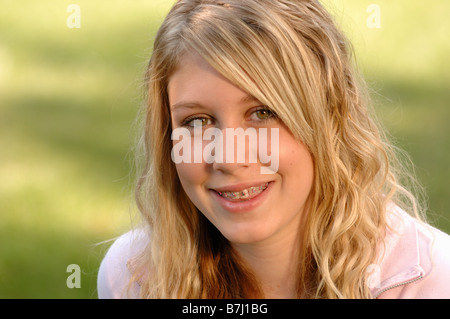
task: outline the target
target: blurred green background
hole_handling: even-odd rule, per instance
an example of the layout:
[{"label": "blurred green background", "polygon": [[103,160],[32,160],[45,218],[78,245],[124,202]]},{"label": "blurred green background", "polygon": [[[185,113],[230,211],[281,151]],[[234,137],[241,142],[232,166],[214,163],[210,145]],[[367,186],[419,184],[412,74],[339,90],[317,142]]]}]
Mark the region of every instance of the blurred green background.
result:
[{"label": "blurred green background", "polygon": [[[136,134],[136,116],[142,102],[142,78],[156,30],[173,2],[169,0],[65,1],[0,0],[0,298],[96,298],[96,279],[98,266],[110,243],[101,243],[128,229],[137,212],[133,202],[133,146]],[[442,229],[450,233],[450,191],[446,184],[450,177],[450,127],[447,123],[450,118],[450,43],[448,36],[450,29],[450,1],[435,0],[431,3],[405,0],[328,0],[328,6],[353,42],[359,64],[373,91],[377,111],[397,144],[410,154],[416,166],[419,179],[428,192],[431,221]],[[81,269],[81,288],[68,288],[65,281],[70,274],[66,270],[69,264],[78,264]],[[80,28],[69,28],[72,12],[66,12],[72,2],[80,7]],[[380,10],[380,26],[373,28],[372,11],[366,12],[370,4],[376,4]]]}]

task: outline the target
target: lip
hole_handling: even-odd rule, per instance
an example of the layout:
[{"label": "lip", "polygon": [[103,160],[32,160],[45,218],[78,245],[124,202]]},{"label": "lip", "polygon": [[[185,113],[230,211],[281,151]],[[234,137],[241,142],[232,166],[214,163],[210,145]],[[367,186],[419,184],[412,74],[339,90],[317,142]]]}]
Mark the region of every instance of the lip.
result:
[{"label": "lip", "polygon": [[[220,206],[229,212],[234,213],[242,213],[250,211],[261,205],[267,197],[270,192],[272,187],[274,183],[271,181],[269,182],[263,182],[245,183],[210,189],[210,191],[214,199],[218,202]],[[218,194],[218,192],[238,192],[244,189],[249,188],[253,186],[258,186],[262,185],[268,183],[267,188],[257,195],[249,199],[241,200],[234,200],[227,198],[225,198]]]},{"label": "lip", "polygon": [[255,187],[260,186],[264,184],[270,183],[270,181],[258,181],[256,182],[250,182],[242,183],[226,186],[221,187],[211,188],[210,189],[217,192],[239,192],[245,189],[247,189],[251,187]]}]

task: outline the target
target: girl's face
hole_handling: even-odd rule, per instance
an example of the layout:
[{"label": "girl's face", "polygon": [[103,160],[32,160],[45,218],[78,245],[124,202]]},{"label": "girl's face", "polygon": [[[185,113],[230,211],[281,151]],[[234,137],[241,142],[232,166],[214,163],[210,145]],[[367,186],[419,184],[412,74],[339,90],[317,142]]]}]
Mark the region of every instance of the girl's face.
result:
[{"label": "girl's face", "polygon": [[[234,154],[245,153],[245,162],[229,161],[223,155],[223,161],[207,159],[204,154],[196,157],[202,161],[174,161],[183,188],[193,203],[231,243],[242,244],[268,242],[298,234],[314,179],[314,167],[312,157],[305,145],[298,141],[275,115],[266,107],[226,79],[199,56],[193,54],[184,56],[178,68],[169,80],[168,91],[173,131],[184,128],[184,132],[197,133],[212,128],[223,133],[223,146],[217,143],[214,151],[209,150],[209,154],[218,155],[222,150],[225,155],[232,139],[226,139],[226,129],[251,128],[258,136],[259,142],[262,127],[267,129],[267,151],[272,150],[272,163],[277,160],[277,166],[272,165],[258,156],[256,161],[250,161],[249,152],[259,144],[249,142],[249,137],[243,146],[235,142]],[[195,155],[204,150],[211,141],[203,141],[201,148],[196,147],[193,137],[191,142],[183,142],[183,152],[176,144],[184,141],[173,138],[173,144],[179,154],[187,155],[190,151],[193,159]],[[262,168],[272,167],[272,174],[262,174]],[[270,132],[278,131],[278,136]]]}]

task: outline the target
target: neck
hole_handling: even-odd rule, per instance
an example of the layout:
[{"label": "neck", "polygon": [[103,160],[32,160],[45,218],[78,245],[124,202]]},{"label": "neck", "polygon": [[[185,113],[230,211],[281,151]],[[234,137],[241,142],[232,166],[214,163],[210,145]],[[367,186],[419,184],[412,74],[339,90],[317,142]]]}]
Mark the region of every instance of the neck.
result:
[{"label": "neck", "polygon": [[298,253],[300,245],[299,232],[295,232],[290,236],[279,236],[269,241],[247,244],[232,244],[235,249],[249,266],[253,271],[260,283],[264,293],[264,298],[276,299],[278,298],[289,299],[297,297],[297,287],[296,274],[298,262]]}]

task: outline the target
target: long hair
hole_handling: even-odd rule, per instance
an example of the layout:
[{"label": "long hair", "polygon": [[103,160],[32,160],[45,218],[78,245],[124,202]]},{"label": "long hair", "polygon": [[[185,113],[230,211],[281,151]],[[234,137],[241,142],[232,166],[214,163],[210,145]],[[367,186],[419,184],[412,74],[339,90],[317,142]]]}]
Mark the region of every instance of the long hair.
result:
[{"label": "long hair", "polygon": [[370,298],[370,292],[367,281],[367,269],[376,259],[376,248],[382,241],[386,227],[386,208],[391,201],[408,209],[417,216],[420,211],[413,196],[399,182],[399,167],[394,146],[390,145],[371,112],[367,88],[354,69],[351,48],[348,41],[338,29],[329,13],[316,0],[180,0],[174,5],[157,33],[146,77],[147,99],[143,137],[144,163],[136,191],[136,200],[149,234],[149,245],[135,261],[135,280],[141,284],[141,297],[160,298],[232,298],[265,297],[255,276],[216,228],[199,212],[183,190],[171,158],[171,124],[167,90],[168,81],[178,66],[183,55],[190,51],[196,52],[226,78],[272,109],[293,135],[305,144],[313,157],[315,174],[311,203],[307,216],[296,276],[298,298]]}]

